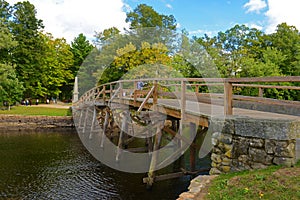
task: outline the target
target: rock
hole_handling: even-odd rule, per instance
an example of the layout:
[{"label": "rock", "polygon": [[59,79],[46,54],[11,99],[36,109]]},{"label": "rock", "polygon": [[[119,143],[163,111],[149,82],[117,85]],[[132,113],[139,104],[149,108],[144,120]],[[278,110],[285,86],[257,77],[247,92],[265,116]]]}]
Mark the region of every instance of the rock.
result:
[{"label": "rock", "polygon": [[222,172],[226,173],[230,172],[231,168],[230,166],[221,166],[220,169]]},{"label": "rock", "polygon": [[238,157],[238,161],[242,163],[247,163],[249,160],[249,156],[247,155],[242,155]]},{"label": "rock", "polygon": [[264,149],[260,149],[254,148],[250,147],[252,148],[249,148],[249,155],[252,161],[257,162],[258,162],[262,163],[266,161],[266,158],[267,154]]},{"label": "rock", "polygon": [[268,167],[268,166],[261,163],[253,163],[250,165],[252,169],[264,169]]},{"label": "rock", "polygon": [[219,141],[223,143],[228,145],[232,144],[232,135],[224,134],[222,134],[219,139]]},{"label": "rock", "polygon": [[280,145],[276,146],[274,151],[275,155],[275,156],[280,157],[286,157],[291,158],[295,157],[295,144],[293,143],[291,143],[286,146],[287,145],[282,145],[282,146]]},{"label": "rock", "polygon": [[294,166],[295,162],[295,159],[293,158],[275,157],[274,156],[273,163],[277,165],[281,165],[289,167]]},{"label": "rock", "polygon": [[218,147],[214,147],[212,150],[212,153],[218,154],[222,154],[222,152]]},{"label": "rock", "polygon": [[212,175],[218,175],[222,173],[219,169],[215,168],[211,168],[209,174]]},{"label": "rock", "polygon": [[178,199],[179,200],[191,200],[196,196],[188,192],[185,192],[181,194],[180,195]]},{"label": "rock", "polygon": [[244,155],[248,154],[249,145],[250,141],[247,138],[237,137],[233,143],[234,143],[233,146],[233,157],[236,158],[240,156],[238,155]]},{"label": "rock", "polygon": [[218,154],[212,153],[211,158],[212,161],[216,163],[221,163],[222,161],[221,156]]},{"label": "rock", "polygon": [[262,139],[253,138],[252,140],[251,138],[249,145],[250,147],[261,148],[264,146],[264,140]]},{"label": "rock", "polygon": [[232,158],[232,150],[230,150],[226,152],[225,155],[227,158]]},{"label": "rock", "polygon": [[274,152],[275,146],[276,146],[274,141],[272,140],[270,140],[266,139],[265,142],[265,150],[267,154],[274,154]]},{"label": "rock", "polygon": [[226,166],[230,166],[231,164],[231,159],[230,159],[226,157],[225,156],[222,160],[222,163],[221,164]]},{"label": "rock", "polygon": [[228,152],[226,151],[232,150],[233,145],[229,144],[227,144],[220,142],[218,146],[221,150],[223,152]]},{"label": "rock", "polygon": [[213,146],[217,146],[219,142],[219,140],[213,137],[212,140],[212,144]]}]

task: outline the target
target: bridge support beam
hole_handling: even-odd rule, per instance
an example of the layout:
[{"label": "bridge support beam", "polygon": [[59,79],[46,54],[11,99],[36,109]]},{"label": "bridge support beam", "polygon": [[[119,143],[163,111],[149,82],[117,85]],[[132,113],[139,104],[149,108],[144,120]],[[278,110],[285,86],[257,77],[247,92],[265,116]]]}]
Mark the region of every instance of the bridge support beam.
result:
[{"label": "bridge support beam", "polygon": [[158,151],[160,147],[162,135],[162,131],[161,131],[164,125],[162,121],[162,124],[159,126],[157,128],[155,137],[153,150],[151,160],[150,166],[148,174],[148,178],[144,179],[144,183],[146,183],[148,188],[152,187],[153,184],[155,179],[155,170],[157,163],[158,155],[159,157]]},{"label": "bridge support beam", "polygon": [[123,146],[124,148],[125,134],[129,133],[128,132],[128,127],[129,115],[129,111],[124,111],[123,114],[121,129],[119,136],[118,144],[118,148],[116,156],[116,161],[119,162],[122,150]]}]

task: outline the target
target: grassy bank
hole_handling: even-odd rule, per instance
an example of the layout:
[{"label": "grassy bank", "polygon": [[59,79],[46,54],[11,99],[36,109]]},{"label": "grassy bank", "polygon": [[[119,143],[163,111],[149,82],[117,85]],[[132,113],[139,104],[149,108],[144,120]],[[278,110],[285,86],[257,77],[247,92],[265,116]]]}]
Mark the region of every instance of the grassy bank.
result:
[{"label": "grassy bank", "polygon": [[266,169],[234,173],[226,174],[221,175],[213,180],[205,199],[209,199],[216,200],[221,199],[225,200],[256,199],[266,199],[270,200],[274,199],[278,200],[283,199],[287,200],[300,199],[300,161],[296,166],[291,168],[286,168],[277,166],[273,166]]},{"label": "grassy bank", "polygon": [[6,114],[25,115],[34,115],[51,116],[70,116],[71,114],[69,109],[67,108],[59,108],[49,107],[31,106],[15,106],[10,109],[12,110],[0,110],[0,114]]}]

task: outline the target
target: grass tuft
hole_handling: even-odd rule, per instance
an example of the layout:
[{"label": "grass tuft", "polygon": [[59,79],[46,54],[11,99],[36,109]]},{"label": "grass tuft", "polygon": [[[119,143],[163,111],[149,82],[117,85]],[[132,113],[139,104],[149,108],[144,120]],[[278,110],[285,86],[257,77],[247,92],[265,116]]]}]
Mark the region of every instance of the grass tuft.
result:
[{"label": "grass tuft", "polygon": [[274,199],[286,199],[293,200],[300,199],[300,161],[295,166],[290,168],[277,166],[272,166],[266,169],[239,172],[235,173],[223,174],[214,179],[212,182],[207,195],[206,195],[205,199],[221,200],[230,199],[230,200],[251,199],[266,199],[270,200]]}]

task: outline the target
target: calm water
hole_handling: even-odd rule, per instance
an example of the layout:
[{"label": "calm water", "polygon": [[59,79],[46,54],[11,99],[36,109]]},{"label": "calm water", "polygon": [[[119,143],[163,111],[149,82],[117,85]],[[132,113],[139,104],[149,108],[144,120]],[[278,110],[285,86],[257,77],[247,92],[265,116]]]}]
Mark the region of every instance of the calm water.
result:
[{"label": "calm water", "polygon": [[0,133],[0,199],[100,199],[132,199],[136,200],[159,199],[176,199],[180,193],[186,190],[189,184],[190,177],[185,177],[156,183],[151,191],[148,191],[142,181],[146,174],[134,174],[118,172],[103,165],[92,157],[84,148],[76,133],[59,133],[55,132],[49,133],[39,133],[33,132],[29,133],[12,132],[8,133]]}]

